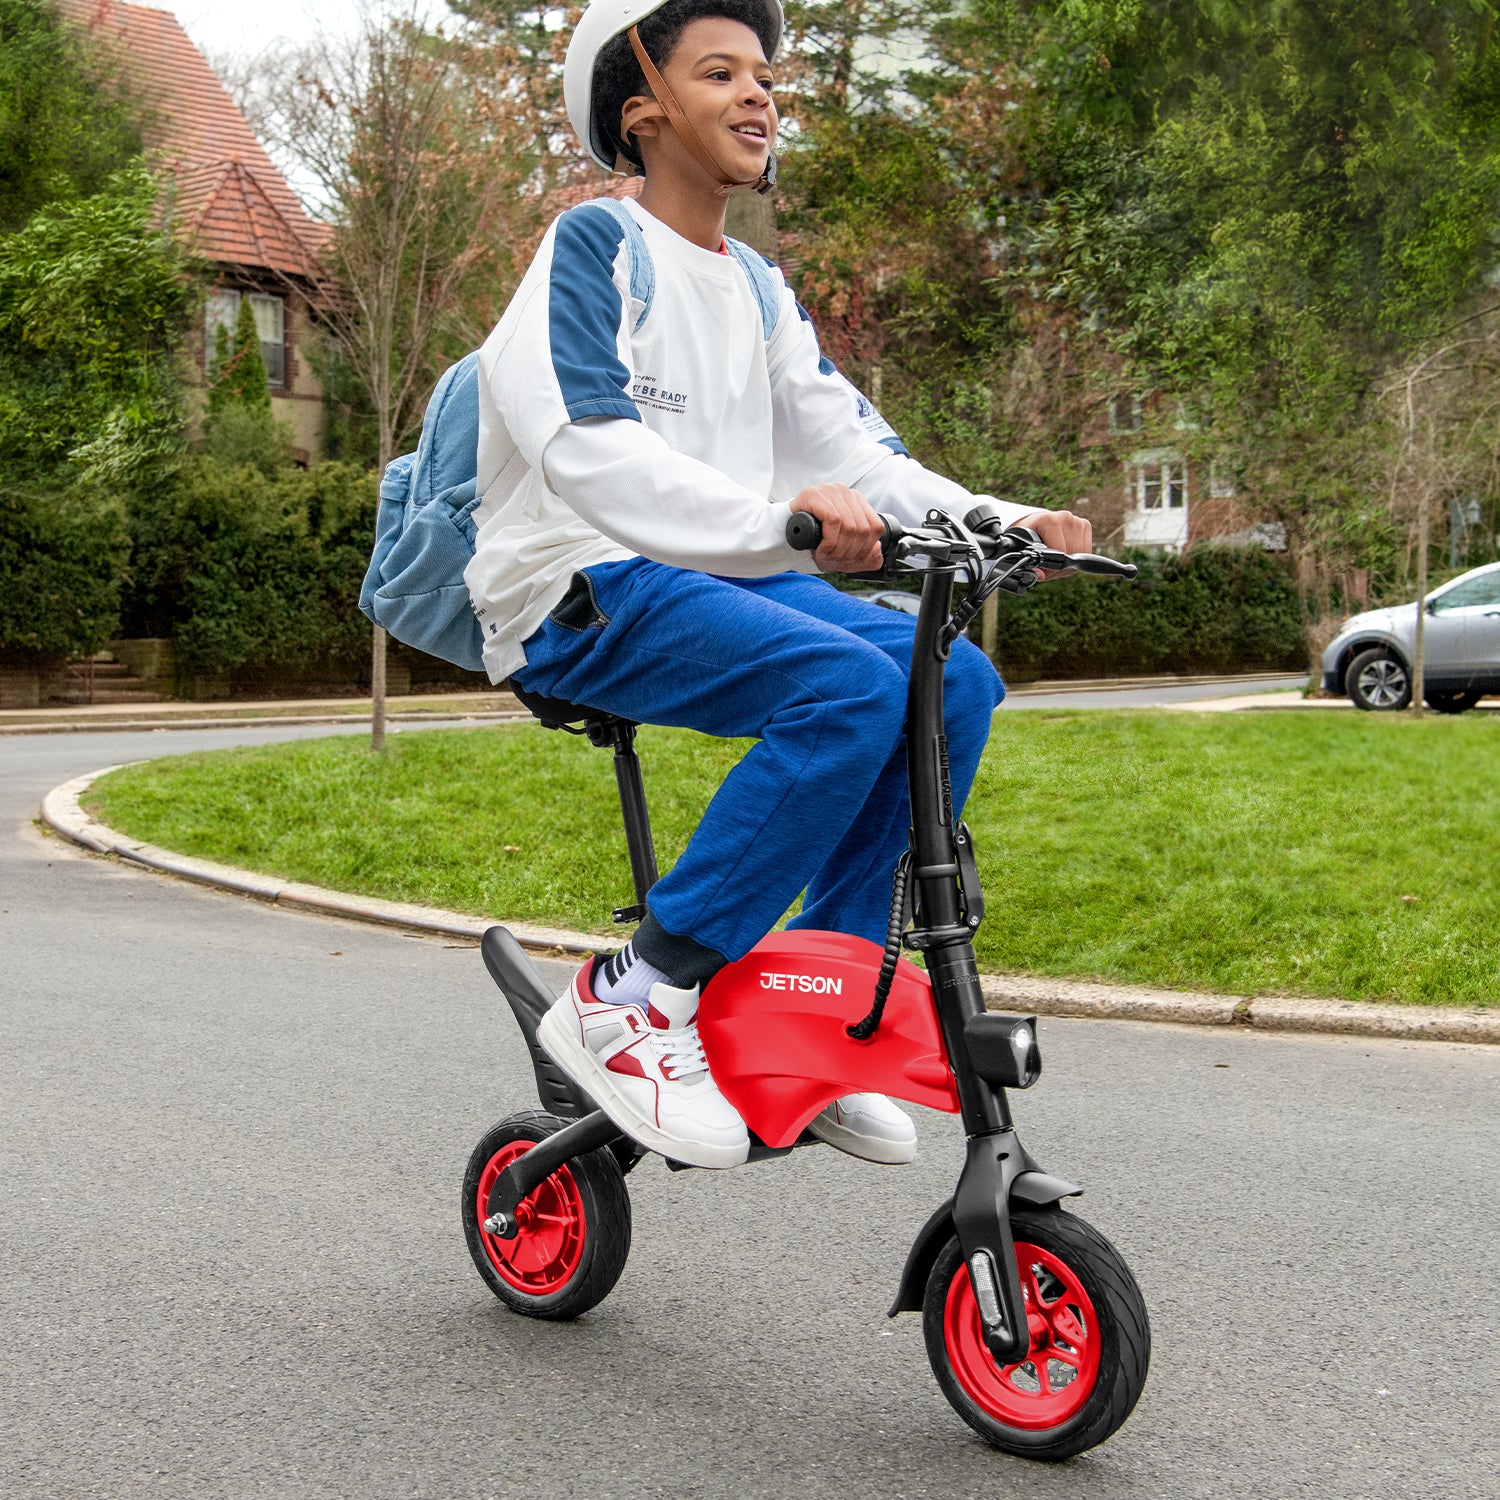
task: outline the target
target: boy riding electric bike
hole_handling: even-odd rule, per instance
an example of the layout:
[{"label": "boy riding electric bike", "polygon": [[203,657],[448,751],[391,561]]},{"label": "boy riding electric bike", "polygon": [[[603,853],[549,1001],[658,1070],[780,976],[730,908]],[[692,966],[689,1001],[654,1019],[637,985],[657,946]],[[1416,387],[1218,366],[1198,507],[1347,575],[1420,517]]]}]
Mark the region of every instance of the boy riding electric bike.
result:
[{"label": "boy riding electric bike", "polygon": [[[1113,1247],[1058,1205],[1077,1188],[1044,1172],[1019,1145],[1003,1091],[1032,1084],[1041,1068],[1033,1019],[986,1014],[971,945],[983,911],[971,837],[959,818],[1004,687],[963,630],[993,588],[1024,589],[1057,570],[1134,571],[1088,554],[1088,522],[973,495],[918,465],[865,399],[822,357],[810,322],[775,268],[724,235],[726,193],[774,183],[777,122],[771,68],[783,31],[779,0],[593,0],[569,45],[564,84],[570,121],[599,166],[644,174],[638,200],[595,199],[560,216],[477,362],[478,469],[462,514],[475,548],[465,573],[486,670],[554,728],[576,726],[615,753],[636,886],[637,933],[621,952],[586,964],[556,999],[503,928],[486,934],[483,954],[526,1035],[544,1107],[503,1119],[475,1147],[462,1190],[466,1238],[485,1283],[519,1313],[570,1318],[599,1303],[623,1270],[631,1223],[624,1177],[651,1151],[683,1166],[724,1168],[821,1140],[874,1163],[911,1161],[916,1129],[887,1094],[962,1114],[969,1146],[957,1190],[918,1234],[892,1311],[921,1310],[933,1368],[954,1408],[994,1446],[1059,1459],[1103,1441],[1130,1413],[1144,1381],[1150,1340],[1139,1292]],[[658,879],[633,741],[641,721],[754,740],[671,871]],[[923,569],[922,607],[915,621],[835,589],[814,573]],[[772,929],[800,893],[803,907],[784,933]],[[903,945],[923,953],[925,972],[900,956]]]}]

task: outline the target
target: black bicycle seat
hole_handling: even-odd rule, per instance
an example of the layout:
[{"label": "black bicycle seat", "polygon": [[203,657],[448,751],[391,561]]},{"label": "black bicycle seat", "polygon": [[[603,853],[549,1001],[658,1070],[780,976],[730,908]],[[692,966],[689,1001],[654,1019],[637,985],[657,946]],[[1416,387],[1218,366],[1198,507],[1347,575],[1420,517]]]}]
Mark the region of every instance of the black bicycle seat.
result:
[{"label": "black bicycle seat", "polygon": [[581,724],[586,730],[595,725],[602,728],[618,725],[635,727],[634,722],[612,713],[533,693],[521,687],[513,679],[507,681],[507,688],[545,727],[557,729]]}]

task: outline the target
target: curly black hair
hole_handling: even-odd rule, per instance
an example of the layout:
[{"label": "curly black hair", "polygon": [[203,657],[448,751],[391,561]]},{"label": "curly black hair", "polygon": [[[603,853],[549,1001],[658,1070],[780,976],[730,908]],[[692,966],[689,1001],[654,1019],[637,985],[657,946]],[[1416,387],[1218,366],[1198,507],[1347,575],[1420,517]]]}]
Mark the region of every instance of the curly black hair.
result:
[{"label": "curly black hair", "polygon": [[[621,33],[610,40],[597,56],[593,76],[591,107],[595,132],[611,149],[603,154],[623,157],[640,170],[644,169],[638,149],[620,138],[619,126],[624,105],[630,98],[651,93],[626,33]],[[698,19],[725,18],[742,23],[756,33],[768,58],[778,40],[767,8],[756,0],[671,0],[638,24],[644,50],[660,70],[664,68],[688,24]]]}]

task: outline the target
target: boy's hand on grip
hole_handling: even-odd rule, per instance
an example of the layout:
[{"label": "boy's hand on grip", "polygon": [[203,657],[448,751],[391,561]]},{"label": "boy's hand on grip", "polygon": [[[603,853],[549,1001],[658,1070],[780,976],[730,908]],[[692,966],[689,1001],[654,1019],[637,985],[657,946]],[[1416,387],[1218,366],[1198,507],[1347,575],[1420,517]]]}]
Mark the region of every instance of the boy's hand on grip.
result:
[{"label": "boy's hand on grip", "polygon": [[882,567],[883,521],[859,492],[841,484],[829,483],[805,488],[791,503],[791,511],[807,512],[821,523],[823,540],[813,555],[819,569],[826,572],[875,572]]},{"label": "boy's hand on grip", "polygon": [[[1057,551],[1072,553],[1088,553],[1092,551],[1092,526],[1090,521],[1071,512],[1040,510],[1023,516],[1010,524],[1031,529],[1049,547]],[[1049,578],[1067,576],[1076,570],[1070,568],[1062,571],[1037,569],[1038,578],[1043,581]]]}]

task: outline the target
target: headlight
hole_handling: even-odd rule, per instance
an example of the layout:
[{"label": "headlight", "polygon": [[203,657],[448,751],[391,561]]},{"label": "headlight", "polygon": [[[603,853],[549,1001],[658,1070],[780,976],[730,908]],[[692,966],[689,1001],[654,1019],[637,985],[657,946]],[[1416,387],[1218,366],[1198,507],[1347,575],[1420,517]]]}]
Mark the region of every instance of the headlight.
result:
[{"label": "headlight", "polygon": [[964,1026],[964,1038],[970,1061],[978,1076],[1003,1087],[1020,1089],[1029,1088],[1041,1076],[1042,1064],[1036,1032],[1036,1017],[985,1013],[971,1017]]}]

